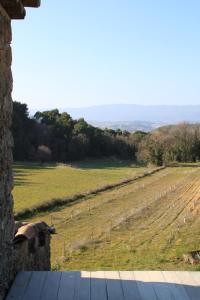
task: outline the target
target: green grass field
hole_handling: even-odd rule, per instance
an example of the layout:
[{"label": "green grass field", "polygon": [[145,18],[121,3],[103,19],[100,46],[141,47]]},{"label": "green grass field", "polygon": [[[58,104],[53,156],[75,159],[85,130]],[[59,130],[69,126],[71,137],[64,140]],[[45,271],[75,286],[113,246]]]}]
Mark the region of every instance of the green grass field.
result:
[{"label": "green grass field", "polygon": [[15,212],[19,212],[27,208],[31,208],[46,202],[54,198],[61,198],[71,196],[78,193],[89,191],[102,186],[116,183],[125,178],[130,178],[143,173],[146,168],[135,166],[132,162],[128,161],[126,162],[112,159],[114,160],[93,160],[81,162],[71,165],[51,165],[41,166],[40,164],[24,163],[18,163],[14,164],[14,189],[13,193],[14,197],[14,206]]},{"label": "green grass field", "polygon": [[[28,220],[32,222],[42,220],[55,225],[58,233],[52,237],[52,268],[62,270],[70,269],[99,270],[118,270],[160,269],[171,270],[198,270],[200,266],[192,266],[183,262],[182,256],[185,252],[199,249],[200,239],[200,220],[199,216],[200,210],[199,200],[200,194],[200,169],[195,167],[183,167],[179,168],[167,168],[153,175],[138,180],[132,183],[95,195],[88,196],[82,201],[67,206],[48,213],[44,213]],[[127,174],[131,175],[129,167],[125,166]],[[119,168],[119,173],[123,176]]]}]

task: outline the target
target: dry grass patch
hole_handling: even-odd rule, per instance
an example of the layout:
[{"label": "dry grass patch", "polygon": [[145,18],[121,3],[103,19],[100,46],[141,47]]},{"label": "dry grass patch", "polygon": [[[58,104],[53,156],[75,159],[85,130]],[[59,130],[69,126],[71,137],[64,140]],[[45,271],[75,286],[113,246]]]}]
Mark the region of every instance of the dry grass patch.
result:
[{"label": "dry grass patch", "polygon": [[[31,220],[42,219],[49,223],[55,224],[57,232],[52,241],[52,268],[57,269],[135,269],[195,269],[196,267],[185,264],[182,260],[182,254],[200,247],[199,231],[200,221],[196,214],[192,214],[188,208],[199,194],[200,178],[200,172],[198,168],[190,168],[168,168],[148,177],[139,180],[131,184],[92,196],[88,197],[87,200],[48,214],[43,214]],[[60,264],[55,263],[62,257]]]}]

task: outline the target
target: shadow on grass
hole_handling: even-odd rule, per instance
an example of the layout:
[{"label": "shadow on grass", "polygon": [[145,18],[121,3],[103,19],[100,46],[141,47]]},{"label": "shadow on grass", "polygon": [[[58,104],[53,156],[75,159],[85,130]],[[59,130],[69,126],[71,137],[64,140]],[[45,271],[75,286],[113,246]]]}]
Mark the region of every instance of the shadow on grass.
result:
[{"label": "shadow on grass", "polygon": [[196,163],[171,163],[167,164],[167,167],[179,167],[183,168],[187,167],[192,168],[200,168],[200,163],[198,162]]},{"label": "shadow on grass", "polygon": [[[65,164],[60,164],[67,167],[72,167],[80,169],[107,169],[126,168],[132,168],[130,167],[137,168],[146,167],[146,164],[142,163],[138,163],[134,161],[130,160],[121,160],[113,158],[108,158],[110,159],[88,159],[81,161],[70,161]],[[42,170],[47,169],[51,170],[56,168],[59,164],[60,163],[54,163],[44,164],[28,162],[15,162],[13,165],[15,175],[16,174],[23,174],[28,170]]]},{"label": "shadow on grass", "polygon": [[14,186],[32,185],[34,184],[32,183],[30,184],[28,180],[25,178],[30,175],[31,175],[31,173],[27,171],[36,171],[47,170],[51,170],[55,169],[57,165],[52,163],[53,164],[43,164],[27,162],[17,162],[13,164],[13,168]]},{"label": "shadow on grass", "polygon": [[15,177],[14,180],[14,186],[26,186],[24,185],[29,186],[27,185],[31,186],[38,185],[37,183],[29,182],[27,179],[23,178]]},{"label": "shadow on grass", "polygon": [[135,161],[127,160],[120,160],[116,159],[112,158],[114,159],[97,159],[91,160],[93,159],[76,162],[71,162],[71,166],[75,168],[84,169],[108,169],[127,168],[139,168],[144,167],[147,165],[140,163],[136,163]]},{"label": "shadow on grass", "polygon": [[56,163],[44,164],[39,163],[25,162],[15,162],[13,165],[14,168],[14,172],[23,172],[23,170],[38,170],[51,169],[55,169],[57,165]]}]

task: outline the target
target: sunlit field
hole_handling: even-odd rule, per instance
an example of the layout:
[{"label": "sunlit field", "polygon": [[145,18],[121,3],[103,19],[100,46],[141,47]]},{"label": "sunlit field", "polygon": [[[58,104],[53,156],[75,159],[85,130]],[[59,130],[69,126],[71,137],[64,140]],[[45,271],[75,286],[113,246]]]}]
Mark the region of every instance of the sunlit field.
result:
[{"label": "sunlit field", "polygon": [[[198,264],[193,266],[183,262],[182,255],[188,251],[199,249],[200,239],[200,205],[199,201],[200,193],[200,169],[195,167],[181,167],[177,168],[167,168],[147,177],[139,179],[134,182],[99,194],[88,197],[82,201],[51,212],[41,214],[27,221],[34,221],[43,220],[56,227],[57,233],[52,239],[52,269],[57,270],[73,269],[96,270],[122,270],[145,269],[153,270],[157,269],[174,270],[199,270]],[[117,172],[121,176],[126,169],[127,174],[131,175],[129,167],[125,167],[124,171],[119,168]],[[115,175],[115,180],[120,178]]]},{"label": "sunlit field", "polygon": [[84,192],[90,191],[108,184],[113,184],[125,179],[126,178],[131,178],[145,172],[146,168],[134,165],[131,161],[121,161],[112,159],[114,160],[93,160],[81,162],[70,165],[66,165],[62,164],[58,165],[45,165],[26,163],[18,163],[14,164],[14,189],[13,193],[14,197],[14,204],[15,212],[18,212],[27,208],[31,209],[31,208],[56,198],[61,198]]}]

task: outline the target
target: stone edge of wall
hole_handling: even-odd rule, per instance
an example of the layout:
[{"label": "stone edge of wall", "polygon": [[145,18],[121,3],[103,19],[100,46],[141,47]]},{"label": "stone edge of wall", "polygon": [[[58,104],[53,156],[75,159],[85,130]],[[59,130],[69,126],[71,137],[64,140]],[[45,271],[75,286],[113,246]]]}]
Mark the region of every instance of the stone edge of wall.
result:
[{"label": "stone edge of wall", "polygon": [[0,176],[0,248],[0,299],[2,299],[9,284],[10,280],[12,280],[12,270],[13,248],[12,244],[14,232],[13,207],[13,203],[11,191],[12,191],[12,144],[13,144],[11,132],[10,131],[12,111],[12,100],[11,95],[13,82],[12,81],[11,65],[12,61],[11,46],[12,35],[11,28],[11,20],[4,9],[0,4]]}]

